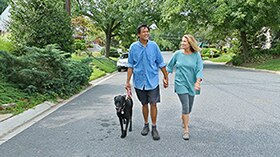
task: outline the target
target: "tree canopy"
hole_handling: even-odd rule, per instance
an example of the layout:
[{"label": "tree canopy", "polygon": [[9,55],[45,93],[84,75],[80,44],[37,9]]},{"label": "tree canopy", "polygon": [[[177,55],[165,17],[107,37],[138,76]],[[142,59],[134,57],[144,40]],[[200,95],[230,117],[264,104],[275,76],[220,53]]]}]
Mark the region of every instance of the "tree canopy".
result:
[{"label": "tree canopy", "polygon": [[1,0],[0,3],[0,14],[5,10],[8,5],[8,0]]},{"label": "tree canopy", "polygon": [[11,17],[10,28],[12,41],[17,45],[34,46],[42,48],[49,44],[58,44],[61,50],[68,52],[73,52],[73,34],[70,17],[67,14],[64,8],[64,4],[62,1],[50,0],[11,0]]},{"label": "tree canopy", "polygon": [[140,23],[144,23],[151,24],[157,21],[158,15],[157,5],[159,1],[152,1],[148,2],[140,0],[126,1],[128,0],[101,0],[97,1],[83,0],[77,0],[78,5],[80,9],[81,14],[89,17],[95,24],[99,28],[105,33],[106,37],[106,56],[108,57],[109,55],[111,42],[113,38],[116,38],[124,44],[127,45],[132,42],[133,38],[135,39],[135,29]]}]

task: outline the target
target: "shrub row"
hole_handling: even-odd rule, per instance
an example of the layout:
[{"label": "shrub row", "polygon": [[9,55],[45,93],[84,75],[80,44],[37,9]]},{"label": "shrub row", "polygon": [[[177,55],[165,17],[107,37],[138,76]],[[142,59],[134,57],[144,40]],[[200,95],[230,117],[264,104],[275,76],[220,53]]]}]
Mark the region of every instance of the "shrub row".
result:
[{"label": "shrub row", "polygon": [[66,57],[70,55],[60,50],[54,45],[49,45],[44,49],[34,47],[30,47],[26,49],[25,55],[19,56],[15,56],[0,50],[0,71],[11,83],[17,84],[20,88],[29,93],[39,92],[40,93],[49,93],[49,94],[61,96],[61,97],[70,95],[75,93],[80,87],[88,84],[89,77],[92,72],[92,68],[89,66],[90,60],[76,61]]}]

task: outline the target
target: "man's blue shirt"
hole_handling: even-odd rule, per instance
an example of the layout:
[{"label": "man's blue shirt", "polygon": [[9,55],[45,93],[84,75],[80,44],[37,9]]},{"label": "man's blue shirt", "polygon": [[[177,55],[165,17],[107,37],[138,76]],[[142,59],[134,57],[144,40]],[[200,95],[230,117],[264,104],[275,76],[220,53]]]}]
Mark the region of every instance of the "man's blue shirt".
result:
[{"label": "man's blue shirt", "polygon": [[159,84],[159,78],[158,73],[159,69],[167,65],[165,64],[159,48],[157,44],[155,42],[148,40],[146,47],[139,41],[137,41],[131,44],[129,51],[128,63],[128,67],[133,69],[133,83],[135,88],[143,90],[143,89],[147,90],[151,90],[156,88]]}]

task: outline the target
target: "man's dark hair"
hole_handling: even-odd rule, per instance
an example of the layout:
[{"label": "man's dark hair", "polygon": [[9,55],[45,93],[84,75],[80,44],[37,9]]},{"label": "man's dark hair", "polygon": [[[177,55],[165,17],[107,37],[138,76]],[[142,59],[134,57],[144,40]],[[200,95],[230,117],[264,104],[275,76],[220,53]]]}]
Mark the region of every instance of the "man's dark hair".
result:
[{"label": "man's dark hair", "polygon": [[146,24],[142,24],[138,26],[137,29],[137,34],[140,34],[141,30],[141,28],[148,28],[148,31],[150,31],[150,29],[148,25]]}]

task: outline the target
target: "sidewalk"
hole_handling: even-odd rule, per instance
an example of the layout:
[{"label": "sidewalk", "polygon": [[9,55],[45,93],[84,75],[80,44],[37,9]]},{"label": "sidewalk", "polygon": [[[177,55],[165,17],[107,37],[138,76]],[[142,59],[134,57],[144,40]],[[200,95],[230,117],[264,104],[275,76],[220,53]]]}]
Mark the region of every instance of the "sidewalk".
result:
[{"label": "sidewalk", "polygon": [[62,103],[55,104],[47,101],[21,113],[21,114],[13,116],[12,114],[0,114],[0,145],[8,140],[25,129],[32,125],[49,114],[53,112],[70,101],[76,98],[90,89],[104,81],[114,76],[117,72],[114,73],[106,75],[105,76],[90,82],[91,85],[81,92],[73,96],[68,99],[61,102]]}]

